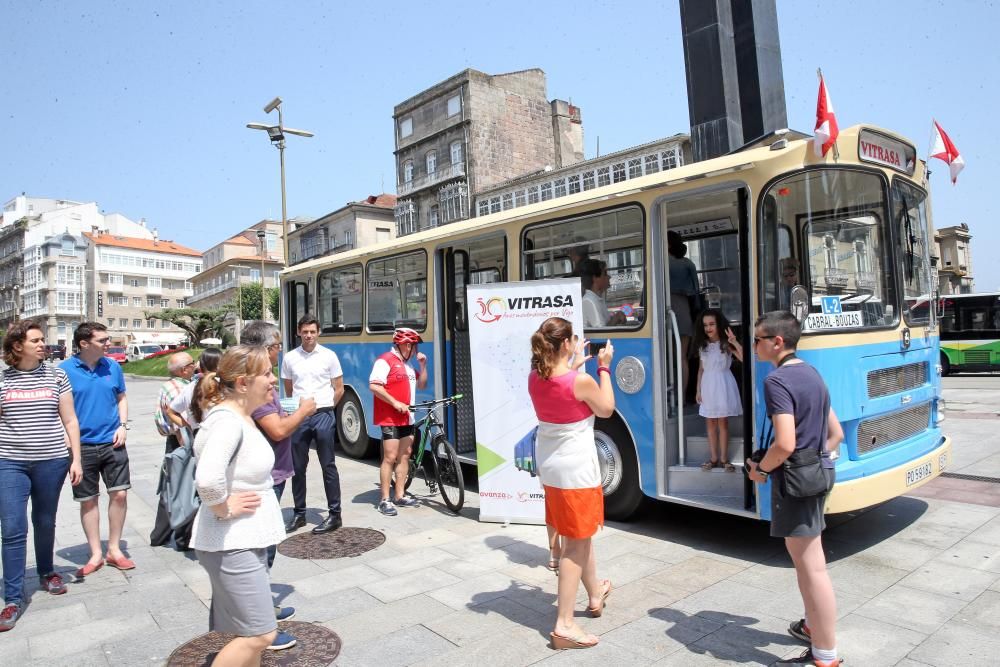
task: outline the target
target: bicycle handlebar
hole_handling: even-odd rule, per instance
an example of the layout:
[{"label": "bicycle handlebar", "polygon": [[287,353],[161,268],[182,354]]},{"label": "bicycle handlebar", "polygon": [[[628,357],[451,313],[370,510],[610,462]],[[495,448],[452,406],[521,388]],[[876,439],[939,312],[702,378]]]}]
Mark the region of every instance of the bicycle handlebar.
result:
[{"label": "bicycle handlebar", "polygon": [[463,394],[457,394],[452,396],[433,400],[408,406],[409,411],[412,412],[423,409],[431,409],[443,405],[453,404],[457,401],[463,398]]}]

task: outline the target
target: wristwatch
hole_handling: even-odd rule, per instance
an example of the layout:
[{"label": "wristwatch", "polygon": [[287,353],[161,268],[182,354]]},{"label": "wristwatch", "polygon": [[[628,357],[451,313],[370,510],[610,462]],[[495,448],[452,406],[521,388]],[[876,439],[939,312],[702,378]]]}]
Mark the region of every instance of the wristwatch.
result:
[{"label": "wristwatch", "polygon": [[120,425],[120,427],[122,427],[126,429],[126,430],[130,430],[130,428],[126,422],[121,422]]}]

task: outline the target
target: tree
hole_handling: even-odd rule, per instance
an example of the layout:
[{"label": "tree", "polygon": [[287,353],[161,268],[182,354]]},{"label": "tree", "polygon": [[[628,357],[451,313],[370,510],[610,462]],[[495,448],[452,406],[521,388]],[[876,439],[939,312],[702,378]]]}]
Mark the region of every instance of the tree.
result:
[{"label": "tree", "polygon": [[268,304],[269,318],[261,318],[262,304],[261,283],[247,283],[239,286],[233,305],[233,310],[239,311],[242,320],[247,321],[266,319],[277,319],[280,295],[280,290],[276,288],[266,288],[264,297]]},{"label": "tree", "polygon": [[146,319],[157,319],[169,322],[182,329],[187,333],[191,345],[197,345],[199,341],[205,338],[220,337],[224,329],[224,322],[231,309],[225,307],[213,309],[179,308],[145,312]]}]

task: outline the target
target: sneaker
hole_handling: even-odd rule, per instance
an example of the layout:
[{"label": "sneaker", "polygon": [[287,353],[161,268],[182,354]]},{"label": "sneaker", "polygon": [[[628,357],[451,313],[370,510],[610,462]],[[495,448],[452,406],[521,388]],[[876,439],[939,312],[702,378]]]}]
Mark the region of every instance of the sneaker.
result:
[{"label": "sneaker", "polygon": [[804,618],[791,624],[788,628],[788,633],[794,637],[811,645],[811,633]]},{"label": "sneaker", "polygon": [[405,495],[401,498],[393,501],[393,504],[397,507],[415,507],[420,505],[419,501],[412,496]]},{"label": "sneaker", "polygon": [[394,504],[390,500],[386,499],[380,501],[377,508],[380,513],[387,516],[396,516],[398,513]]},{"label": "sneaker", "polygon": [[294,607],[285,607],[275,606],[274,609],[276,620],[280,622],[290,620],[294,617],[296,612]]},{"label": "sneaker", "polygon": [[279,630],[276,637],[272,643],[267,649],[274,651],[289,649],[295,646],[297,642],[296,638],[290,634]]},{"label": "sneaker", "polygon": [[833,661],[822,661],[814,657],[810,647],[797,657],[787,658],[773,663],[773,666],[784,666],[807,665],[818,667],[836,667],[843,663],[843,659],[839,658]]},{"label": "sneaker", "polygon": [[5,632],[13,629],[15,626],[22,612],[21,608],[19,605],[11,603],[6,605],[0,612],[0,632]]},{"label": "sneaker", "polygon": [[42,589],[53,595],[61,595],[67,592],[67,587],[62,577],[57,573],[51,573],[51,574],[40,577],[40,584]]}]

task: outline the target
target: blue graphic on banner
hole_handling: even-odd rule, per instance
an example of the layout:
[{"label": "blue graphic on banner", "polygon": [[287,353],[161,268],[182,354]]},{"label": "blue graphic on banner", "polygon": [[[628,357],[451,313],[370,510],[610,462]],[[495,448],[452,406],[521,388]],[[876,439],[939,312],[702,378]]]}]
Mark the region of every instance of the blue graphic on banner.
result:
[{"label": "blue graphic on banner", "polygon": [[824,314],[838,314],[842,313],[842,310],[840,298],[835,296],[829,296],[827,297],[822,297],[822,310]]}]

